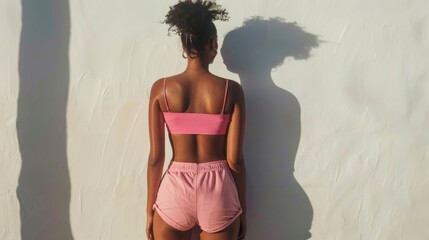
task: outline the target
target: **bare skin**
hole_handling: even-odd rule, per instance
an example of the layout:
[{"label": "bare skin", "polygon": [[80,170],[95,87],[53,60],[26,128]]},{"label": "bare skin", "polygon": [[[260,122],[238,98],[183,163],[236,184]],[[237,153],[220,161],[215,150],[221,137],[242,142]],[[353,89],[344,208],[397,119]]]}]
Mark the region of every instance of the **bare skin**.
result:
[{"label": "bare skin", "polygon": [[[202,135],[180,134],[168,134],[173,152],[173,160],[177,162],[188,162],[201,163],[215,160],[226,159],[236,184],[243,213],[231,225],[216,233],[201,231],[200,236],[201,240],[229,240],[244,239],[247,227],[246,220],[245,179],[245,167],[242,149],[245,119],[245,107],[243,90],[239,84],[234,81],[229,81],[228,93],[224,113],[232,113],[227,135]],[[189,112],[217,114],[221,113],[226,79],[214,75],[209,72],[208,67],[216,55],[213,50],[217,50],[217,37],[214,37],[196,59],[188,58],[188,64],[185,71],[177,75],[167,77],[166,94],[170,111],[175,112]],[[168,111],[164,101],[163,78],[157,80],[152,86],[149,104],[149,121],[150,151],[148,161],[148,190],[146,234],[148,239],[163,240],[180,240],[190,239],[192,229],[188,231],[179,231],[170,226],[152,209],[161,179],[165,159],[164,138],[165,131],[162,112]]]}]

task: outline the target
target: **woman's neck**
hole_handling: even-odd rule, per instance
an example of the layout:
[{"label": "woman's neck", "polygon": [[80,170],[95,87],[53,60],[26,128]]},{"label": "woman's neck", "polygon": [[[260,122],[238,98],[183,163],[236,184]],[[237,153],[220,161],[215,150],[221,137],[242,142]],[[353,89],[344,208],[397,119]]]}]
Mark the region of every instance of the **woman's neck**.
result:
[{"label": "woman's neck", "polygon": [[199,57],[192,59],[188,57],[188,63],[186,68],[185,71],[202,72],[208,72],[209,70],[209,65],[207,62],[203,61],[203,59]]}]

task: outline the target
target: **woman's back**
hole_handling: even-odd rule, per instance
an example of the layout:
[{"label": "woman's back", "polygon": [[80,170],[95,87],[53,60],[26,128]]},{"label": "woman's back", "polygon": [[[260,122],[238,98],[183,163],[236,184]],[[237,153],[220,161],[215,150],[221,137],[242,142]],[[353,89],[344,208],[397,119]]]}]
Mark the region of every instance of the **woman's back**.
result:
[{"label": "woman's back", "polygon": [[[159,102],[161,110],[164,114],[179,115],[175,113],[196,113],[208,120],[214,118],[221,117],[225,120],[225,124],[229,123],[229,117],[231,113],[233,98],[231,93],[234,87],[230,87],[231,81],[213,75],[209,73],[190,74],[189,72],[162,79],[162,100]],[[169,133],[170,141],[173,152],[173,160],[179,162],[194,162],[198,163],[216,160],[226,159],[226,145],[228,129],[227,125],[225,134],[199,134],[179,133],[173,132]],[[208,121],[204,123],[208,129],[213,124]],[[173,127],[173,122],[168,122],[169,118],[164,115],[167,123]],[[179,121],[174,124],[183,124],[184,122]],[[195,119],[195,121],[201,121],[201,119]],[[196,126],[201,123],[195,122]],[[192,116],[192,114],[186,114]]]}]

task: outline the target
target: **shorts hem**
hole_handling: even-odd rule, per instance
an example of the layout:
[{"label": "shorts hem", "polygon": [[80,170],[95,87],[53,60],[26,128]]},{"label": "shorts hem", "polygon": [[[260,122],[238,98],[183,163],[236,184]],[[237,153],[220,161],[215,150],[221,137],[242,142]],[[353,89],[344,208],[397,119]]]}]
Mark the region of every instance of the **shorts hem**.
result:
[{"label": "shorts hem", "polygon": [[242,208],[240,208],[239,212],[232,218],[228,221],[220,225],[213,228],[207,229],[200,226],[201,230],[202,230],[208,233],[214,233],[222,230],[231,224],[243,213]]},{"label": "shorts hem", "polygon": [[175,229],[179,231],[187,231],[193,228],[195,225],[187,229],[181,225],[177,223],[173,220],[166,214],[155,204],[154,203],[153,208],[156,209],[161,218],[169,225]]}]

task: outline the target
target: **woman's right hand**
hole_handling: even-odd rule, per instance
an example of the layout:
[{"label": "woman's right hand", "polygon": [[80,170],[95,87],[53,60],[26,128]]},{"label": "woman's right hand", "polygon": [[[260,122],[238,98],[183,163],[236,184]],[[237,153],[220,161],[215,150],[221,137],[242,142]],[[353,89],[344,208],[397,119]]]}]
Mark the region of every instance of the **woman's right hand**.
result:
[{"label": "woman's right hand", "polygon": [[238,240],[244,240],[247,230],[247,224],[246,213],[242,213],[240,216],[240,224]]}]

